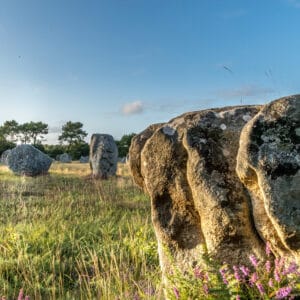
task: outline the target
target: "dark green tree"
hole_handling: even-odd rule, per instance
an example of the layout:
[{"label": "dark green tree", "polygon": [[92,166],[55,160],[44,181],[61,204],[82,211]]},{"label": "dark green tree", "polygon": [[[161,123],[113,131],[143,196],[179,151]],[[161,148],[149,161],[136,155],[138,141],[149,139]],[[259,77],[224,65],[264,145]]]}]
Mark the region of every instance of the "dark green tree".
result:
[{"label": "dark green tree", "polygon": [[77,143],[84,142],[84,139],[87,135],[87,133],[82,129],[83,125],[81,122],[74,122],[68,121],[67,123],[62,126],[62,133],[58,138],[61,143],[67,143],[68,145],[72,145]]},{"label": "dark green tree", "polygon": [[16,144],[12,142],[7,140],[0,130],[0,157],[4,151],[10,149],[14,148],[16,145]]},{"label": "dark green tree", "polygon": [[1,136],[7,140],[8,141],[14,143],[17,141],[17,137],[19,132],[19,125],[17,121],[13,120],[8,120],[10,121],[5,121],[4,123],[0,128]]},{"label": "dark green tree", "polygon": [[82,142],[81,143],[77,143],[72,145],[69,149],[69,153],[72,157],[73,160],[77,160],[80,159],[81,156],[88,156],[89,154],[89,144]]},{"label": "dark green tree", "polygon": [[66,146],[64,145],[45,145],[44,148],[44,152],[54,159],[56,159],[57,156],[66,152]]},{"label": "dark green tree", "polygon": [[40,122],[31,122],[33,121],[19,125],[19,135],[22,142],[26,144],[31,143],[35,145],[40,144],[44,138],[44,136],[42,135],[48,134],[48,124],[38,121]]},{"label": "dark green tree", "polygon": [[127,134],[123,135],[121,139],[118,141],[116,141],[116,142],[118,149],[119,157],[126,157],[129,151],[129,146],[130,148],[132,138],[137,134],[134,133],[130,133],[132,134]]}]

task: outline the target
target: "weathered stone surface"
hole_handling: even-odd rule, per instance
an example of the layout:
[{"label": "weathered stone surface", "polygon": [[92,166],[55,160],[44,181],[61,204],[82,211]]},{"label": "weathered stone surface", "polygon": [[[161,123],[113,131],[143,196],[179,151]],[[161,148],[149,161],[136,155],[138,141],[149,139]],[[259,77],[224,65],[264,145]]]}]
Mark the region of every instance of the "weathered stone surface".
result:
[{"label": "weathered stone surface", "polygon": [[89,156],[81,156],[79,160],[80,163],[88,163],[89,161]]},{"label": "weathered stone surface", "polygon": [[237,173],[249,191],[251,195],[255,225],[261,237],[265,240],[270,241],[273,252],[283,255],[287,255],[292,256],[300,262],[300,142],[300,95],[282,98],[272,102],[264,107],[260,113],[255,116],[244,128],[241,135],[239,152],[238,155]]},{"label": "weathered stone surface", "polygon": [[62,153],[64,154],[57,155],[56,160],[63,163],[71,163],[72,161],[72,157],[67,153]]},{"label": "weathered stone surface", "polygon": [[107,134],[93,134],[91,138],[90,147],[90,164],[93,176],[101,179],[105,179],[116,174],[118,157],[118,150],[115,142],[112,136]]},{"label": "weathered stone surface", "polygon": [[136,182],[151,195],[152,218],[159,246],[160,262],[164,273],[168,268],[169,255],[163,249],[168,249],[177,265],[183,268],[187,265],[201,259],[201,251],[205,247],[210,254],[221,262],[226,261],[233,264],[240,263],[247,263],[249,254],[255,254],[259,257],[264,256],[264,246],[257,234],[251,218],[251,210],[250,197],[236,174],[235,168],[241,130],[248,121],[259,111],[260,107],[254,106],[232,107],[187,113],[155,128],[144,138],[137,134],[130,149],[130,164],[132,173]]},{"label": "weathered stone surface", "polygon": [[41,151],[30,145],[20,145],[11,150],[7,160],[9,168],[16,174],[20,175],[31,176],[35,176],[39,175],[46,174],[51,166],[52,160],[49,156],[41,152]]},{"label": "weathered stone surface", "polygon": [[139,134],[134,136],[131,142],[131,144],[129,152],[129,164],[132,175],[134,180],[136,184],[142,188],[144,188],[144,182],[143,177],[141,173],[141,152],[147,140],[151,139],[150,138],[157,129],[161,127],[164,123],[156,123],[158,124],[153,124],[148,127],[142,132]]},{"label": "weathered stone surface", "polygon": [[4,151],[1,156],[0,160],[0,164],[1,163],[5,165],[8,165],[8,156],[10,155],[11,149],[7,149],[9,150]]}]

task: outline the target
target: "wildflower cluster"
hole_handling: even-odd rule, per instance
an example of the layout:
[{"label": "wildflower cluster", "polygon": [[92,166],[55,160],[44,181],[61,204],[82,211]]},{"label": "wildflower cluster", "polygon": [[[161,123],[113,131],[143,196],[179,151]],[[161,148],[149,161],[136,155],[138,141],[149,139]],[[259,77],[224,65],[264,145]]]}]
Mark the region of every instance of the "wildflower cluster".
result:
[{"label": "wildflower cluster", "polygon": [[252,266],[252,270],[242,265],[238,266],[229,267],[225,263],[219,270],[224,283],[232,293],[236,295],[236,299],[294,299],[294,295],[299,295],[299,291],[297,289],[297,283],[299,283],[299,277],[300,273],[297,264],[293,261],[288,261],[282,257],[271,261],[271,253],[269,243],[266,244],[266,252],[268,260],[264,262],[258,260],[258,258],[254,255],[250,255],[249,260]]},{"label": "wildflower cluster", "polygon": [[183,276],[178,274],[181,272],[173,273],[170,279],[172,286],[169,298],[172,299],[234,299],[238,300],[249,299],[295,299],[295,296],[300,296],[300,290],[296,287],[300,285],[300,273],[299,268],[294,261],[289,261],[282,257],[274,259],[270,249],[269,243],[267,243],[266,248],[267,261],[261,261],[254,255],[250,255],[249,260],[249,266],[242,265],[234,266],[230,266],[225,263],[219,268],[209,268],[209,270],[197,266],[193,268],[192,272]]}]

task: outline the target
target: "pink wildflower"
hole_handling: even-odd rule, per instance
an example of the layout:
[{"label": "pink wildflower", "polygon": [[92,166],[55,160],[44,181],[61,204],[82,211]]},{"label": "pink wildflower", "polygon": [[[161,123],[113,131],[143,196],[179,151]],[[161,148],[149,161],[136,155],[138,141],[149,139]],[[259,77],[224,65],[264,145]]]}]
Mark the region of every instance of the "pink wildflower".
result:
[{"label": "pink wildflower", "polygon": [[203,275],[203,271],[199,268],[201,267],[197,266],[194,268],[194,274],[195,278],[202,279],[203,279],[204,273]]},{"label": "pink wildflower", "polygon": [[249,272],[250,272],[249,268],[246,267],[242,265],[241,267],[240,265],[240,269],[245,276],[249,276]]},{"label": "pink wildflower", "polygon": [[268,274],[269,272],[270,274],[271,267],[271,263],[268,259],[265,264],[265,268]]},{"label": "pink wildflower", "polygon": [[271,279],[273,278],[269,279],[268,285],[270,286],[268,287],[273,287],[274,285],[273,279]]},{"label": "pink wildflower", "polygon": [[20,289],[19,294],[17,299],[19,300],[23,300],[23,294],[24,296],[23,289]]},{"label": "pink wildflower", "polygon": [[292,289],[291,287],[287,286],[288,287],[283,287],[279,289],[278,290],[276,293],[276,299],[283,299],[285,298],[291,293]]},{"label": "pink wildflower", "polygon": [[179,299],[179,295],[180,297],[178,289],[175,287],[173,289],[175,297],[177,298],[175,299]]},{"label": "pink wildflower", "polygon": [[226,267],[222,267],[224,268],[220,268],[219,271],[221,275],[223,281],[225,285],[228,285],[229,283],[226,277],[226,275],[227,271],[228,271]]},{"label": "pink wildflower", "polygon": [[271,252],[270,244],[267,240],[266,245],[266,249],[265,250],[268,257],[270,256]]},{"label": "pink wildflower", "polygon": [[252,287],[257,280],[258,280],[258,276],[256,272],[254,272],[251,276],[250,280],[250,284]]},{"label": "pink wildflower", "polygon": [[278,282],[282,281],[281,280],[280,274],[276,268],[274,271],[274,279]]},{"label": "pink wildflower", "polygon": [[253,255],[253,254],[249,256],[249,258],[253,266],[256,267],[258,266],[258,261],[255,255]]},{"label": "pink wildflower", "polygon": [[206,296],[207,295],[209,294],[209,289],[207,284],[203,284],[203,290]]},{"label": "pink wildflower", "polygon": [[233,266],[234,274],[234,276],[238,282],[242,281],[242,279],[240,275],[239,270],[237,266]]},{"label": "pink wildflower", "polygon": [[293,274],[291,273],[297,274],[298,268],[298,264],[297,266],[296,262],[292,261],[289,265],[287,269],[283,272],[283,275]]},{"label": "pink wildflower", "polygon": [[265,291],[263,285],[261,283],[257,282],[256,285],[261,295],[265,294]]},{"label": "pink wildflower", "polygon": [[240,300],[241,299],[239,295],[237,295],[236,298],[236,300]]},{"label": "pink wildflower", "polygon": [[281,270],[281,269],[284,265],[285,261],[285,258],[283,257],[279,258],[276,258],[275,261],[275,267],[278,271]]}]

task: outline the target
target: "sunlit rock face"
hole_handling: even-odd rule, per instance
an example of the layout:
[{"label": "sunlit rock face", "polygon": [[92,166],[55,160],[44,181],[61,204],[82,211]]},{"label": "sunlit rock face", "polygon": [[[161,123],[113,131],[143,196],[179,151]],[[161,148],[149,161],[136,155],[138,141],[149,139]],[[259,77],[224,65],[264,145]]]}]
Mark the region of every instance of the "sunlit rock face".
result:
[{"label": "sunlit rock face", "polygon": [[161,127],[164,123],[156,123],[158,124],[153,124],[148,127],[142,132],[139,134],[134,136],[131,142],[131,145],[129,157],[129,164],[132,175],[136,184],[143,188],[144,188],[144,181],[141,172],[141,153],[144,146],[146,142],[153,134],[156,130],[157,129]]},{"label": "sunlit rock face", "polygon": [[36,176],[40,175],[47,174],[50,167],[52,163],[52,159],[50,157],[31,145],[27,145],[23,144],[16,147],[11,150],[7,158],[7,163],[9,167],[15,174],[19,175],[32,176]]},{"label": "sunlit rock face", "polygon": [[95,178],[106,179],[112,176],[116,175],[117,168],[118,154],[118,150],[115,142],[112,136],[108,134],[93,134],[91,138],[90,147],[90,153],[89,157],[92,174]]},{"label": "sunlit rock face", "polygon": [[[183,270],[201,260],[204,250],[221,263],[225,261],[231,264],[248,264],[250,253],[263,259],[266,240],[272,240],[274,234],[285,236],[278,248],[290,249],[294,254],[298,252],[299,200],[299,175],[298,171],[299,163],[299,100],[297,96],[284,99],[285,104],[279,105],[274,101],[268,106],[245,106],[229,107],[186,113],[164,124],[148,128],[133,140],[130,150],[130,161],[137,162],[130,165],[135,182],[151,196],[152,219],[158,242],[161,267],[164,275],[169,271],[172,263]],[[254,137],[251,133],[258,119],[263,120],[274,106],[273,118],[282,114],[283,106],[286,110],[286,126],[283,121],[277,121],[283,126],[279,131],[289,142],[275,151],[272,145],[262,147],[264,143],[271,143],[268,126],[264,127],[267,135],[262,137],[267,141],[262,140],[260,152],[249,144]],[[283,159],[283,168],[279,163],[267,168],[263,175],[256,175],[263,184],[250,185],[253,175],[260,164],[270,160],[274,151],[273,156]],[[265,216],[270,212],[261,212],[261,206],[268,206],[276,217]],[[268,197],[260,198],[257,194],[261,188]],[[274,237],[272,244],[275,250],[277,241]],[[278,198],[273,196],[279,188]],[[269,235],[264,233],[270,226]],[[290,208],[286,207],[288,201]]]},{"label": "sunlit rock face", "polygon": [[300,96],[291,96],[274,101],[267,105],[246,125],[242,131],[238,156],[237,172],[242,181],[248,189],[251,196],[255,226],[262,239],[270,241],[273,252],[282,255],[294,256],[295,259],[299,261],[300,255]]}]

